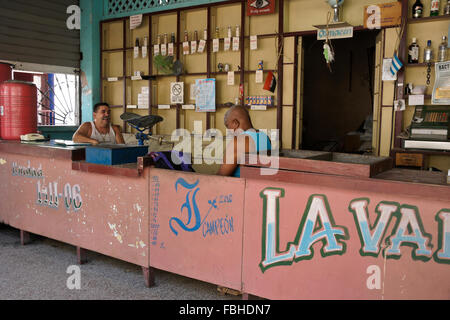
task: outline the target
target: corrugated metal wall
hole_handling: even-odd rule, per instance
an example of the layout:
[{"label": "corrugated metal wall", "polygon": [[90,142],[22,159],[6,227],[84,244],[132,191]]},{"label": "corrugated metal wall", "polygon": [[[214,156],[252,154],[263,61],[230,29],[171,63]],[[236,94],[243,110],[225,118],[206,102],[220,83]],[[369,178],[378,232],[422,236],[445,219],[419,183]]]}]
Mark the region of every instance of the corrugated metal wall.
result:
[{"label": "corrugated metal wall", "polygon": [[12,61],[78,68],[80,67],[80,30],[68,30],[66,22],[70,15],[66,13],[68,6],[73,5],[79,5],[79,0],[0,0],[0,60],[7,60]]}]

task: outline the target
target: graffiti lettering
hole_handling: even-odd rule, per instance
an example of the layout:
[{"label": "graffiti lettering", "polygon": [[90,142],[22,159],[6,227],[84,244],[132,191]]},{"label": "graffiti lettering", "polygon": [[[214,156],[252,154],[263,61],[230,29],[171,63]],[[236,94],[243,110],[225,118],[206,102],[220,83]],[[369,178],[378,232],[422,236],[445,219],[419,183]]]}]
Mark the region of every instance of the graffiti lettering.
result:
[{"label": "graffiti lettering", "polygon": [[[377,217],[374,223],[370,223],[368,206],[370,201],[366,198],[351,200],[348,209],[353,215],[361,244],[360,255],[378,257],[381,251],[383,256],[389,259],[400,259],[402,246],[408,246],[414,248],[411,252],[413,260],[429,261],[433,257],[436,262],[450,264],[450,209],[443,209],[437,213],[435,219],[438,223],[438,248],[432,256],[432,236],[426,233],[417,207],[406,204],[401,205],[394,202],[381,201],[374,209]],[[349,239],[349,233],[345,227],[336,225],[326,196],[324,195],[313,194],[309,198],[296,235],[292,242],[288,242],[284,250],[281,250],[279,241],[280,201],[285,195],[284,189],[278,188],[266,188],[261,191],[260,196],[263,200],[262,253],[260,268],[263,272],[272,267],[283,265],[290,265],[301,260],[309,260],[314,257],[313,244],[317,242],[322,242],[321,253],[323,257],[336,254],[343,255],[346,251],[345,240]],[[396,221],[390,236],[384,238],[392,219]],[[386,243],[382,246],[383,239]],[[373,284],[374,288],[379,286]]]},{"label": "graffiti lettering", "polygon": [[286,251],[280,252],[279,248],[279,199],[284,197],[284,189],[265,188],[260,194],[263,199],[263,240],[262,245],[263,249],[260,267],[263,272],[271,267],[279,265],[289,265],[300,260],[309,259],[313,258],[314,252],[311,246],[318,241],[322,241],[322,247],[321,252],[322,256],[326,256],[334,254],[341,254],[345,252],[346,244],[340,240],[348,238],[347,228],[336,226],[325,195],[312,195],[309,199],[306,209],[295,239],[292,243],[288,243]]},{"label": "graffiti lettering", "polygon": [[220,218],[212,221],[208,221],[203,224],[203,237],[205,237],[209,234],[210,235],[225,235],[234,232],[234,228],[233,217],[228,217],[228,215],[224,218]]},{"label": "graffiti lettering", "polygon": [[31,167],[30,162],[29,160],[28,163],[27,167],[24,167],[17,164],[17,162],[12,162],[12,175],[15,176],[21,176],[31,178],[43,178],[43,172],[42,167],[40,164],[38,168]]}]

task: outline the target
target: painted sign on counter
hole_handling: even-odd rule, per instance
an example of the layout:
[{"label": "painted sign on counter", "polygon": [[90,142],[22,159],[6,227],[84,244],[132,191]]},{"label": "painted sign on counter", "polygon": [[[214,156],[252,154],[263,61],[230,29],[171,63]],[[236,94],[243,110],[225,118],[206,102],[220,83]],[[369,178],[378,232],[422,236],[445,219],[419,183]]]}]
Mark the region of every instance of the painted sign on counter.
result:
[{"label": "painted sign on counter", "polygon": [[246,179],[245,216],[243,246],[243,280],[245,292],[271,299],[421,299],[450,298],[447,284],[450,279],[450,201],[413,198],[398,194],[391,195],[353,189],[343,189],[310,184],[272,183],[262,180]]},{"label": "painted sign on counter", "polygon": [[[309,196],[307,204],[294,239],[286,244],[287,251],[278,251],[277,246],[280,242],[279,236],[280,202],[284,196],[285,190],[281,188],[267,188],[260,192],[263,203],[262,257],[260,265],[262,273],[269,268],[281,265],[289,265],[295,262],[313,259],[315,255],[312,245],[317,242],[322,241],[320,256],[325,257],[336,254],[341,255],[346,254],[346,242],[349,238],[348,228],[336,224],[326,195],[316,194]],[[386,244],[381,254],[389,259],[400,259],[402,255],[402,246],[413,247],[412,256],[413,260],[429,261],[432,257],[432,236],[425,231],[420,215],[419,209],[413,205],[382,201],[377,204],[375,211],[377,217],[374,223],[370,225],[370,214],[368,208],[370,202],[369,198],[353,199],[348,206],[349,214],[353,215],[361,244],[360,255],[379,257],[384,239]],[[438,223],[438,245],[433,257],[436,263],[450,263],[450,209],[442,209],[436,215],[435,219]],[[387,228],[395,222],[392,233],[385,238]]]},{"label": "painted sign on counter", "polygon": [[14,160],[11,165],[12,166],[11,171],[13,177],[28,178],[38,179],[36,182],[36,204],[49,207],[49,208],[58,209],[60,204],[64,204],[65,209],[68,211],[72,210],[77,212],[81,207],[83,202],[81,195],[81,188],[79,184],[72,185],[69,183],[65,183],[62,189],[60,188],[61,184],[56,181],[45,182],[45,175],[41,164],[36,167],[31,165],[30,161],[28,161],[26,166]]},{"label": "painted sign on counter", "polygon": [[[240,289],[241,283],[242,241],[243,220],[244,184],[243,179],[206,175],[159,169],[151,169],[151,183],[159,182],[158,207],[157,215],[151,215],[151,223],[158,225],[157,236],[157,243],[150,251],[150,264],[154,267],[208,282],[226,285],[230,288]],[[155,198],[156,187],[151,186],[151,197]]]}]

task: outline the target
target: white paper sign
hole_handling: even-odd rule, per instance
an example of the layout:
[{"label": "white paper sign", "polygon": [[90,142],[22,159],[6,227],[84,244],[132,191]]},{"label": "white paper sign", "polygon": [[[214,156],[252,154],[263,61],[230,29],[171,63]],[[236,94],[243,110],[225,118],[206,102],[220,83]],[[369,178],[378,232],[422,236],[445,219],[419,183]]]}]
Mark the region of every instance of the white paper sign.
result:
[{"label": "white paper sign", "polygon": [[[333,39],[352,38],[353,36],[353,27],[351,26],[349,27],[345,27],[329,29],[328,32],[328,39]],[[325,40],[327,37],[327,33],[326,29],[319,29],[317,33],[317,40]]]},{"label": "white paper sign", "polygon": [[251,105],[251,110],[261,110],[263,111],[267,109],[267,106],[265,105]]},{"label": "white paper sign", "polygon": [[182,82],[172,82],[171,85],[171,89],[170,98],[171,104],[183,104],[184,102],[184,83]]},{"label": "white paper sign", "polygon": [[215,38],[217,39],[213,39],[213,52],[218,52],[219,50],[219,39]]},{"label": "white paper sign", "polygon": [[194,101],[196,100],[197,90],[195,84],[191,84],[190,87],[190,100],[194,100]]},{"label": "white paper sign", "polygon": [[142,57],[145,58],[147,57],[147,50],[148,52],[147,46],[143,46],[142,49]]},{"label": "white paper sign", "polygon": [[158,105],[158,109],[170,109],[170,105]]},{"label": "white paper sign", "polygon": [[420,105],[424,105],[424,95],[409,95],[408,98],[408,105],[413,106]]},{"label": "white paper sign", "polygon": [[258,46],[257,45],[257,35],[252,35],[254,36],[250,36],[250,50],[257,50]]},{"label": "white paper sign", "polygon": [[224,51],[229,51],[231,46],[231,38],[225,38],[224,41]]},{"label": "white paper sign", "polygon": [[109,77],[107,80],[107,81],[112,82],[118,81],[118,77]]},{"label": "white paper sign", "polygon": [[137,105],[127,105],[127,109],[136,109],[137,107]]},{"label": "white paper sign", "polygon": [[130,28],[131,30],[136,28],[140,26],[142,22],[142,18],[143,16],[141,13],[140,15],[136,15],[130,16]]},{"label": "white paper sign", "polygon": [[154,45],[154,55],[159,55],[160,50],[159,49],[159,45]]},{"label": "white paper sign", "polygon": [[189,43],[190,42],[187,41],[183,42],[183,53],[184,55],[188,55],[190,50]]},{"label": "white paper sign", "polygon": [[161,54],[162,56],[166,56],[167,54],[167,48],[166,44],[161,44]]},{"label": "white paper sign", "polygon": [[148,96],[149,92],[149,87],[148,87],[145,86],[141,88],[141,93],[143,94],[147,94]]},{"label": "white paper sign", "polygon": [[193,54],[197,52],[197,41],[191,41],[191,54]]},{"label": "white paper sign", "polygon": [[139,56],[139,47],[134,47],[134,59],[137,59]]},{"label": "white paper sign", "polygon": [[233,51],[238,51],[239,49],[239,37],[233,37]]},{"label": "white paper sign", "polygon": [[182,105],[182,109],[185,110],[195,110],[195,105],[191,104],[189,105]]},{"label": "white paper sign", "polygon": [[394,75],[394,77],[390,71],[390,70],[392,62],[392,58],[384,58],[383,61],[382,77],[382,81],[395,81],[397,78],[397,74]]},{"label": "white paper sign", "polygon": [[142,80],[142,77],[139,75],[135,76],[131,76],[131,80],[134,80],[132,81],[137,80]]},{"label": "white paper sign", "polygon": [[202,39],[202,40],[199,41],[198,49],[197,52],[202,53],[203,53],[204,49],[205,49],[206,41]]},{"label": "white paper sign", "polygon": [[173,43],[169,43],[168,46],[168,56],[173,56],[174,54],[174,45]]},{"label": "white paper sign", "polygon": [[235,84],[235,80],[234,73],[235,72],[232,71],[228,72],[227,85],[233,85]]},{"label": "white paper sign", "polygon": [[255,82],[258,83],[263,83],[263,70],[258,70],[256,71]]}]

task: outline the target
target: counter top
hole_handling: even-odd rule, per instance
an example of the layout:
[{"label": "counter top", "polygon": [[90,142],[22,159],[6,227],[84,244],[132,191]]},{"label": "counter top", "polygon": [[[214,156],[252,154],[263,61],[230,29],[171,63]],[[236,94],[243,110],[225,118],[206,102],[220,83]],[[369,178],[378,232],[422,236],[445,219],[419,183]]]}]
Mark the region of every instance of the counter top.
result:
[{"label": "counter top", "polygon": [[33,156],[42,156],[51,158],[56,159],[66,159],[74,161],[85,160],[85,146],[66,146],[58,145],[51,141],[37,142],[25,142],[9,140],[0,140],[0,151],[24,155]]}]

